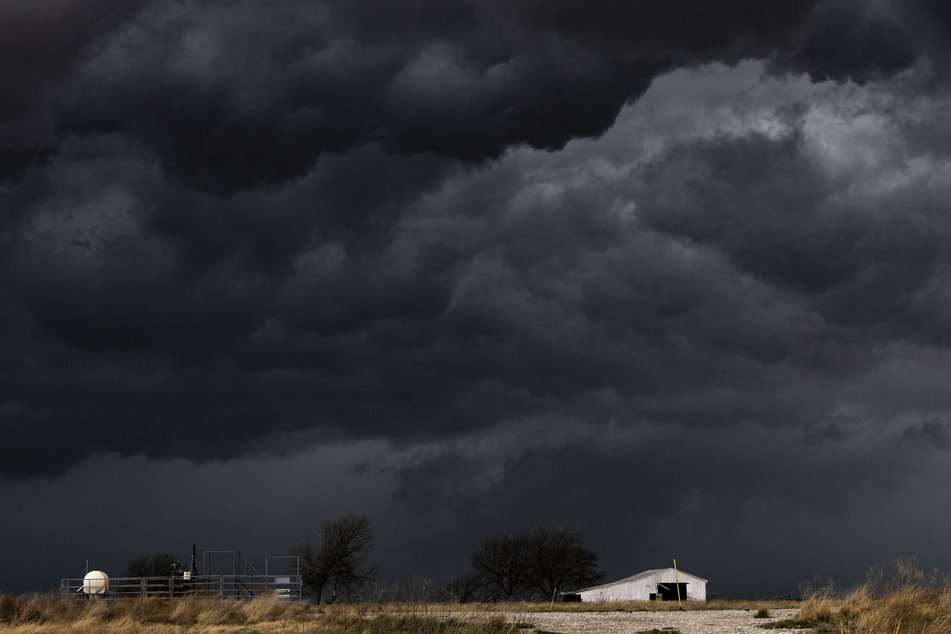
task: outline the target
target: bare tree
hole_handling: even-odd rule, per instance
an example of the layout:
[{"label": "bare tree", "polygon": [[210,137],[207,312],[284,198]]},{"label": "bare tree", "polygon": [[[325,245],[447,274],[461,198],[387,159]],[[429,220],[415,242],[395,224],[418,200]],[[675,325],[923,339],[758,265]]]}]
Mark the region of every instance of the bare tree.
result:
[{"label": "bare tree", "polygon": [[328,582],[328,577],[321,562],[320,549],[309,542],[303,542],[297,547],[291,550],[291,555],[298,557],[302,588],[306,594],[316,595],[320,603],[322,593]]},{"label": "bare tree", "polygon": [[465,603],[476,598],[479,585],[479,581],[476,575],[471,571],[464,574],[441,582],[441,601],[451,603]]},{"label": "bare tree", "polygon": [[504,601],[520,594],[540,594],[546,598],[552,597],[557,590],[571,590],[599,583],[604,580],[604,574],[598,567],[596,554],[585,546],[579,533],[566,526],[534,527],[526,534],[511,535],[503,532],[485,538],[470,559],[472,570],[470,574],[477,582],[480,590],[490,599]]},{"label": "bare tree", "polygon": [[597,555],[585,546],[579,533],[566,526],[534,527],[525,538],[527,558],[526,584],[529,590],[538,591],[546,597],[552,597],[557,590],[571,590],[598,584],[604,579],[605,575],[598,567]]},{"label": "bare tree", "polygon": [[471,568],[491,600],[507,601],[522,588],[527,575],[527,562],[525,537],[521,535],[513,535],[503,532],[482,539],[480,547],[470,556]]},{"label": "bare tree", "polygon": [[145,555],[131,559],[128,563],[125,572],[125,577],[149,577],[168,576],[172,574],[172,567],[176,560],[175,556],[166,552],[161,552],[149,555]]},{"label": "bare tree", "polygon": [[350,598],[359,587],[374,579],[377,573],[376,566],[368,566],[367,559],[374,538],[369,518],[354,514],[349,514],[322,521],[317,532],[321,543],[315,546],[305,541],[290,553],[300,558],[302,581],[308,591],[316,595],[320,603],[325,587],[330,589],[330,602],[337,601],[341,593]]}]

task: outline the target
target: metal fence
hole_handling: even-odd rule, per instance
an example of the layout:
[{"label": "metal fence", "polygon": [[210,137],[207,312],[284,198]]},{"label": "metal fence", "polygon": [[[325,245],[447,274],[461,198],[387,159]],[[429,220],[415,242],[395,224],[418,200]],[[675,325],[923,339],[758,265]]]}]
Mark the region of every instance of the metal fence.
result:
[{"label": "metal fence", "polygon": [[120,598],[153,597],[175,598],[190,596],[208,596],[232,599],[248,599],[267,594],[274,594],[280,599],[290,601],[300,601],[302,597],[301,575],[210,575],[192,576],[189,580],[180,575],[163,577],[132,577],[110,578],[106,592],[90,594],[84,592],[84,579],[61,579],[60,594],[64,599],[97,597],[108,600]]}]

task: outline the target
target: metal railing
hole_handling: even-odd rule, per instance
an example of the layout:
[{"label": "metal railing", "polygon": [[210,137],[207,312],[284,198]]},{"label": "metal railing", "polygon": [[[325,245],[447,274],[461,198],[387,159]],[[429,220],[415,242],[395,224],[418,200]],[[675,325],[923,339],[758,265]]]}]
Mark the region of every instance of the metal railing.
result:
[{"label": "metal railing", "polygon": [[302,596],[301,575],[278,575],[200,575],[185,579],[182,575],[161,577],[130,577],[110,578],[106,592],[87,594],[84,590],[84,579],[61,579],[60,594],[64,599],[96,597],[108,600],[120,598],[153,597],[175,598],[190,596],[209,596],[231,599],[249,599],[271,593],[283,600],[299,602]]}]

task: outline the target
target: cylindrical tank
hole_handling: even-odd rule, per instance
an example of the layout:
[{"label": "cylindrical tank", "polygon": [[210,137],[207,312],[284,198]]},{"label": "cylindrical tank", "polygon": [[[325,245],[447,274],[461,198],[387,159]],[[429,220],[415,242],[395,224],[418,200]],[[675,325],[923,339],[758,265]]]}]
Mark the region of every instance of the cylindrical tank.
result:
[{"label": "cylindrical tank", "polygon": [[109,578],[107,574],[101,571],[95,570],[86,574],[84,578],[83,591],[86,594],[103,594],[108,591],[109,583]]}]

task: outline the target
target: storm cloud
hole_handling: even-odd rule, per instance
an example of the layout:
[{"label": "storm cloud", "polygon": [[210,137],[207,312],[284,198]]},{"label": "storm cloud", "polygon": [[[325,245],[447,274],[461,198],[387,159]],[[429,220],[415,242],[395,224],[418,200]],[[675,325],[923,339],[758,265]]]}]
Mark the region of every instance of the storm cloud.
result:
[{"label": "storm cloud", "polygon": [[[196,536],[154,521],[112,552],[97,543],[95,521],[79,529],[75,542],[45,528],[66,497],[105,510],[106,492],[74,488],[75,479],[121,473],[120,500],[103,522],[146,512],[135,500],[134,488],[164,477],[169,488],[153,495],[188,510],[200,539],[247,539],[252,549],[291,549],[325,514],[356,510],[373,516],[385,574],[456,575],[483,534],[560,522],[580,528],[613,577],[631,574],[683,553],[722,596],[785,594],[818,572],[854,580],[883,558],[916,553],[929,565],[951,564],[935,535],[891,518],[843,553],[837,539],[860,529],[880,507],[923,521],[938,512],[922,501],[941,490],[948,446],[951,310],[948,48],[951,14],[941,2],[559,2],[286,2],[274,7],[245,2],[63,2],[9,2],[0,9],[0,410],[0,490],[22,517],[0,530],[5,543],[56,544],[57,558],[99,557],[115,566],[146,551],[181,548]],[[245,466],[269,474],[229,503],[246,510],[246,532],[225,530],[207,513],[225,478],[246,483]],[[773,579],[737,566],[736,558],[771,558],[787,571]],[[0,581],[15,592],[51,583],[65,571]],[[313,508],[284,493],[285,472]],[[829,540],[802,533],[827,525]]]}]

